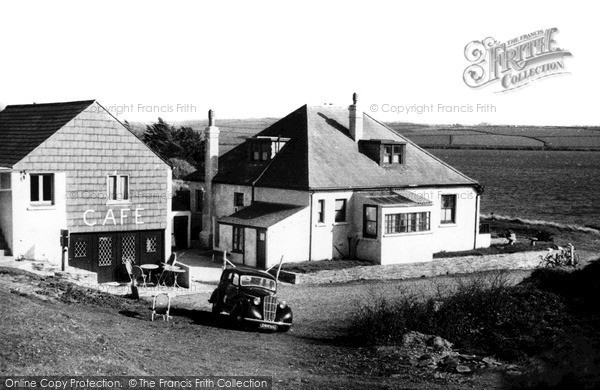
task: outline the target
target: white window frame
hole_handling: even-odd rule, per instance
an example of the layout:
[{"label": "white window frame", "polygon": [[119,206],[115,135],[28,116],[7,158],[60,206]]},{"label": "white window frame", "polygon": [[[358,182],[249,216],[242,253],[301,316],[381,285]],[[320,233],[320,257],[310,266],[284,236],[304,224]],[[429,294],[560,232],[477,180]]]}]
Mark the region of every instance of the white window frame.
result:
[{"label": "white window frame", "polygon": [[[131,203],[130,190],[131,183],[130,180],[130,175],[126,174],[109,174],[106,178],[106,186],[107,203],[111,204],[122,203]],[[115,194],[117,198],[115,199],[111,198],[111,178],[116,177],[116,189]],[[126,198],[124,197],[119,198],[119,194],[123,195],[122,182],[121,178],[127,177],[127,189]]]},{"label": "white window frame", "polygon": [[[53,206],[55,202],[55,177],[54,173],[36,173],[29,174],[30,196],[30,204],[34,206]],[[51,176],[51,200],[44,200],[43,197],[44,190],[43,179],[41,179],[45,176]],[[31,187],[33,183],[34,177],[38,182],[38,201],[31,200]]]}]

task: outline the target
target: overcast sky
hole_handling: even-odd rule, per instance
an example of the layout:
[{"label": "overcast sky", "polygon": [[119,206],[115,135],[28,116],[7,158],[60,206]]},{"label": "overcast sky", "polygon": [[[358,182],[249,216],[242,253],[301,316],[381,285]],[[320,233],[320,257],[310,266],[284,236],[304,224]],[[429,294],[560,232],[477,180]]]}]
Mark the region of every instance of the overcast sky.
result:
[{"label": "overcast sky", "polygon": [[[169,121],[205,118],[207,110],[212,107],[220,118],[282,117],[305,103],[350,105],[352,92],[358,92],[364,110],[379,120],[430,123],[477,123],[561,125],[600,125],[598,90],[600,86],[597,14],[594,1],[585,4],[553,1],[452,2],[306,1],[296,3],[277,1],[201,2],[194,1],[143,1],[77,1],[1,2],[0,11],[1,60],[0,65],[0,102],[7,104],[95,99],[118,115],[119,120],[150,121],[160,116]],[[467,43],[491,36],[502,43],[525,34],[554,27],[560,31],[554,35],[557,46],[574,54],[564,59],[566,74],[543,78],[515,91],[499,93],[500,83],[478,89],[469,88],[463,81],[463,72],[469,64],[463,53]],[[396,106],[428,105],[430,110],[421,114],[389,112]],[[447,111],[439,105],[472,107],[473,112]],[[477,104],[495,106],[490,112],[477,112]]]}]

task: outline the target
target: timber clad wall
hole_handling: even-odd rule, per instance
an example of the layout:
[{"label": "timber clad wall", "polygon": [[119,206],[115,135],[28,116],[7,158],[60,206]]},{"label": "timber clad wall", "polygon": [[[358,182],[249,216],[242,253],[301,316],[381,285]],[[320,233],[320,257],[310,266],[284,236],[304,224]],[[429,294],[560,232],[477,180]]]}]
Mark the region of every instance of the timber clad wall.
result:
[{"label": "timber clad wall", "polygon": [[[66,200],[67,228],[72,232],[99,232],[137,230],[166,229],[168,206],[170,202],[170,167],[96,103],[94,103],[43,143],[15,166],[15,170],[25,170],[30,173],[41,172],[66,172]],[[107,203],[107,175],[115,174],[119,175],[129,175],[130,202],[120,203]],[[97,225],[87,227],[83,218],[85,210],[96,210],[93,214],[88,214],[88,221]],[[111,218],[102,226],[109,208],[113,210],[116,226]],[[145,209],[140,211],[142,224],[135,224],[135,208]],[[126,217],[121,225],[120,209],[128,209]]]}]

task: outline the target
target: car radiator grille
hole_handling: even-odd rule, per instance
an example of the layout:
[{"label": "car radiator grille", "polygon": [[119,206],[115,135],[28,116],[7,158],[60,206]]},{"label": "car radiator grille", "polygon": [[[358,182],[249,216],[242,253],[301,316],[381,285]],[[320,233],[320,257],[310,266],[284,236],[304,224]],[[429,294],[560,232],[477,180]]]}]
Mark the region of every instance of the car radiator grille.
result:
[{"label": "car radiator grille", "polygon": [[277,299],[273,296],[266,296],[264,297],[263,306],[263,319],[266,321],[275,321],[275,318],[277,306]]}]

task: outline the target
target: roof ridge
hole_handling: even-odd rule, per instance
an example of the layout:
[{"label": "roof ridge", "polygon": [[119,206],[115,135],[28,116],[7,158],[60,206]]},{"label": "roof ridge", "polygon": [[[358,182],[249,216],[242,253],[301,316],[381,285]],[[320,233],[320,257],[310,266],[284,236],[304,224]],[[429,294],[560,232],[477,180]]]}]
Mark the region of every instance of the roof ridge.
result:
[{"label": "roof ridge", "polygon": [[25,107],[31,107],[58,106],[63,105],[80,104],[87,103],[90,105],[97,101],[94,99],[92,100],[83,100],[73,101],[59,102],[37,103],[15,104],[11,104],[6,106],[5,109],[11,107],[16,107],[20,108]]}]

